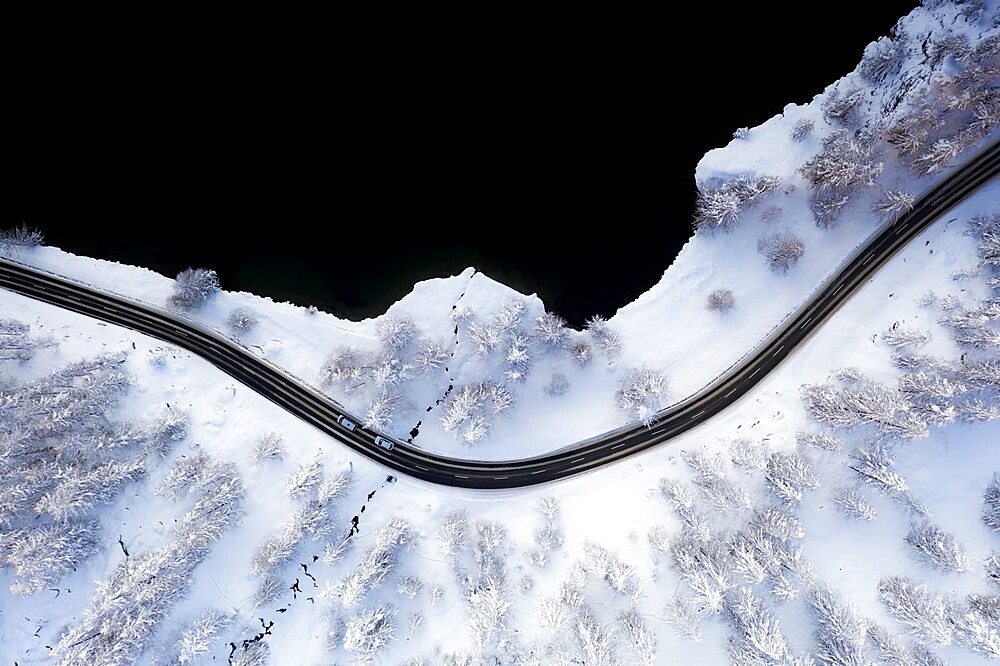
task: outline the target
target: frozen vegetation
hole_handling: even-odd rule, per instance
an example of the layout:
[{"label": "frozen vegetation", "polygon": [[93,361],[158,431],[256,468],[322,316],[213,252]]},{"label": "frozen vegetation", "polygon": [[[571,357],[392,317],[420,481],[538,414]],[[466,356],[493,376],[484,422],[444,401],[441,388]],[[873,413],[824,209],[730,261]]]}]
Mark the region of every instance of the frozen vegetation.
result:
[{"label": "frozen vegetation", "polygon": [[[1000,660],[1000,298],[1000,186],[992,183],[927,229],[750,394],[702,428],[594,472],[535,488],[489,493],[437,487],[397,475],[298,421],[193,355],[142,336],[0,290],[0,658],[16,664],[688,664],[972,664]],[[437,454],[505,460],[548,452],[628,423],[653,424],[661,410],[697,391],[748,352],[863,242],[912,206],[915,198],[998,133],[1000,42],[996,2],[927,2],[865,51],[861,64],[806,105],[794,106],[759,127],[738,129],[730,146],[706,154],[696,170],[699,193],[695,235],[657,285],[613,316],[574,330],[541,303],[473,271],[421,283],[380,318],[352,323],[315,310],[225,291],[211,268],[190,268],[172,279],[144,270],[65,254],[24,226],[0,234],[3,255],[147,302],[221,332],[256,355],[324,390],[367,425]]]}]

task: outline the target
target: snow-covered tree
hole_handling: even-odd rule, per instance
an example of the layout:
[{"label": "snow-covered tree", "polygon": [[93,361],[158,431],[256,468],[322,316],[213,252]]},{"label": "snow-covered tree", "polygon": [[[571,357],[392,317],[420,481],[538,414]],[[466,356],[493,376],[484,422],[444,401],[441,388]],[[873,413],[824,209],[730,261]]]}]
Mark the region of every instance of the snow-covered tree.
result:
[{"label": "snow-covered tree", "polygon": [[885,219],[893,220],[912,210],[916,200],[913,194],[904,190],[885,190],[872,208],[873,212],[877,213]]},{"label": "snow-covered tree", "polygon": [[951,612],[951,620],[955,629],[955,638],[961,643],[992,661],[1000,661],[1000,597],[985,595],[970,595],[964,608],[956,606]]},{"label": "snow-covered tree", "polygon": [[743,437],[739,437],[731,441],[729,447],[730,457],[734,465],[744,471],[751,473],[764,470],[766,465],[766,458],[767,454],[765,446],[762,442]]},{"label": "snow-covered tree", "polygon": [[410,575],[401,577],[397,580],[396,589],[398,594],[406,596],[411,599],[415,598],[424,588],[424,582],[418,577]]},{"label": "snow-covered tree", "polygon": [[765,477],[773,493],[783,502],[794,505],[801,502],[804,491],[819,487],[819,479],[808,460],[800,454],[793,452],[773,452],[767,457]]},{"label": "snow-covered tree", "polygon": [[986,560],[984,564],[984,568],[987,580],[992,586],[998,590],[1000,590],[1000,552],[994,552]]},{"label": "snow-covered tree", "polygon": [[12,568],[15,578],[10,590],[16,596],[27,596],[58,581],[99,550],[102,530],[100,522],[94,518],[86,518],[81,520],[56,523],[48,523],[0,534],[0,552],[4,552],[1,563]]},{"label": "snow-covered tree", "polygon": [[231,623],[232,617],[215,609],[207,608],[186,624],[177,641],[179,651],[177,662],[181,664],[197,663],[200,658],[211,650],[211,644],[218,641],[220,631]]},{"label": "snow-covered tree", "polygon": [[805,406],[810,415],[819,422],[834,428],[853,428],[869,423],[884,434],[913,440],[927,435],[927,426],[913,410],[905,394],[897,389],[864,379],[855,385],[839,388],[831,384],[805,385],[801,391]]},{"label": "snow-covered tree", "polygon": [[322,464],[317,461],[309,463],[304,463],[296,468],[285,480],[285,490],[288,495],[292,497],[300,496],[312,490],[322,480],[323,472]]},{"label": "snow-covered tree", "polygon": [[52,490],[46,493],[35,503],[34,510],[39,513],[46,513],[56,520],[63,521],[86,514],[97,505],[108,503],[118,496],[126,485],[144,477],[146,473],[146,467],[142,461],[112,461],[89,468],[69,467],[60,469],[56,476],[56,484]]},{"label": "snow-covered tree", "polygon": [[641,587],[634,567],[609,550],[595,543],[589,541],[584,544],[583,553],[583,560],[586,571],[604,580],[612,591],[636,601],[641,592]]},{"label": "snow-covered tree", "polygon": [[54,344],[51,340],[45,340],[34,338],[29,335],[30,326],[16,320],[0,318],[0,361],[15,361],[24,362],[30,360],[39,349]]},{"label": "snow-covered tree", "polygon": [[320,370],[320,380],[323,385],[336,385],[349,394],[365,383],[363,377],[367,374],[366,360],[364,356],[359,350],[349,347],[345,347],[337,350],[328,358]]},{"label": "snow-covered tree", "polygon": [[364,427],[383,432],[387,431],[394,421],[396,414],[405,401],[402,393],[394,389],[382,388],[376,392],[375,396],[364,413]]},{"label": "snow-covered tree", "polygon": [[906,544],[915,554],[920,561],[940,570],[960,573],[968,570],[970,566],[970,561],[963,547],[959,544],[954,536],[943,531],[938,527],[926,520],[912,525],[904,540]]},{"label": "snow-covered tree", "polygon": [[508,412],[513,404],[513,395],[507,387],[494,381],[487,381],[476,384],[456,387],[449,395],[445,402],[445,414],[441,419],[442,428],[447,432],[452,432],[470,446],[479,442],[487,437],[497,418]]},{"label": "snow-covered tree", "polygon": [[729,618],[736,629],[738,637],[732,646],[734,663],[780,663],[785,664],[800,663],[792,653],[780,629],[780,625],[776,617],[748,587],[741,587],[726,599],[725,609]]},{"label": "snow-covered tree", "polygon": [[384,348],[398,352],[406,348],[418,337],[419,331],[415,323],[409,317],[393,316],[386,316],[378,320],[376,327],[377,333]]},{"label": "snow-covered tree", "polygon": [[220,286],[218,276],[214,270],[202,268],[191,268],[181,271],[176,277],[174,288],[169,300],[172,305],[182,309],[193,309],[202,305],[211,296],[220,290]]},{"label": "snow-covered tree", "polygon": [[830,452],[837,452],[841,450],[842,446],[841,442],[835,438],[825,433],[803,431],[796,434],[796,440],[799,445],[804,445]]},{"label": "snow-covered tree", "polygon": [[267,460],[281,460],[285,453],[281,435],[275,432],[265,432],[259,436],[254,445],[252,455],[252,460],[256,465]]},{"label": "snow-covered tree", "polygon": [[130,557],[100,582],[80,620],[63,632],[51,653],[56,663],[65,666],[73,664],[123,664],[136,662],[150,644],[152,633],[178,600],[184,597],[193,579],[193,571],[201,563],[224,530],[242,517],[243,486],[234,466],[217,462],[213,482],[177,522],[170,540],[161,548]]},{"label": "snow-covered tree", "polygon": [[341,590],[341,603],[345,609],[351,608],[359,603],[369,591],[379,588],[397,562],[399,549],[404,547],[408,550],[414,547],[416,538],[408,523],[401,518],[393,518],[380,527],[373,542],[354,569],[342,582],[339,586]]},{"label": "snow-covered tree", "polygon": [[533,336],[543,348],[550,350],[558,350],[565,349],[569,343],[569,332],[565,319],[554,313],[546,312],[536,318],[533,330]]},{"label": "snow-covered tree", "polygon": [[647,368],[633,368],[626,373],[620,381],[615,394],[615,400],[618,407],[624,410],[632,417],[641,421],[645,426],[650,426],[662,405],[667,392],[667,381],[664,375],[654,370]]},{"label": "snow-covered tree", "polygon": [[345,496],[349,490],[353,482],[353,478],[350,473],[341,472],[332,476],[325,478],[320,485],[317,492],[317,500],[323,504],[328,504],[336,502]]},{"label": "snow-covered tree", "polygon": [[785,273],[796,265],[805,252],[805,245],[801,238],[789,231],[777,231],[761,238],[758,243],[758,251],[764,255],[767,265],[774,273]]},{"label": "snow-covered tree", "polygon": [[870,662],[866,654],[867,623],[854,606],[840,598],[827,588],[818,586],[811,589],[807,597],[808,602],[813,611],[817,627],[815,632],[818,649],[817,656],[823,663],[838,666],[864,666]]},{"label": "snow-covered tree", "polygon": [[772,537],[783,542],[789,539],[802,539],[805,535],[805,530],[798,518],[794,515],[774,506],[765,506],[754,510],[752,518],[752,525]]},{"label": "snow-covered tree", "polygon": [[469,544],[470,528],[468,520],[464,512],[456,511],[445,517],[441,524],[438,534],[439,549],[442,555],[450,559],[456,558],[461,551]]},{"label": "snow-covered tree", "polygon": [[906,326],[891,328],[883,332],[881,336],[881,341],[885,344],[897,350],[907,347],[923,347],[930,341],[931,337],[929,331]]},{"label": "snow-covered tree", "polygon": [[711,610],[720,608],[727,594],[734,586],[732,566],[728,553],[721,542],[715,541],[707,542],[688,535],[682,535],[671,545],[671,554],[674,568],[690,589],[692,599],[705,608]]},{"label": "snow-covered tree", "polygon": [[730,230],[734,227],[743,211],[757,204],[767,195],[780,187],[781,181],[778,177],[749,174],[740,174],[726,181],[716,184],[699,184],[695,216],[695,226],[697,231],[706,231],[714,229]]},{"label": "snow-covered tree", "polygon": [[519,334],[514,334],[510,339],[508,343],[505,358],[505,376],[508,381],[522,383],[526,381],[530,372],[532,361],[532,357],[528,350],[528,338]]},{"label": "snow-covered tree", "polygon": [[468,625],[473,643],[480,654],[484,653],[491,648],[501,650],[507,646],[510,620],[510,601],[502,585],[488,584],[477,589],[469,598],[469,608]]},{"label": "snow-covered tree", "polygon": [[870,622],[866,632],[867,637],[870,641],[879,651],[879,656],[884,663],[894,666],[947,666],[933,652],[921,645],[913,645],[909,647],[882,625]]},{"label": "snow-covered tree", "polygon": [[395,639],[397,609],[389,603],[383,603],[378,605],[361,609],[352,618],[347,621],[343,639],[343,648],[355,656],[357,663],[363,665],[373,663],[391,640]]},{"label": "snow-covered tree", "polygon": [[586,325],[586,329],[593,341],[595,348],[602,352],[607,359],[614,360],[620,354],[622,346],[621,340],[619,335],[605,318],[599,315],[595,315],[587,320]]},{"label": "snow-covered tree", "polygon": [[593,352],[591,345],[586,340],[578,340],[571,345],[570,349],[570,353],[573,359],[579,366],[584,367],[592,360]]},{"label": "snow-covered tree", "polygon": [[439,339],[422,339],[419,343],[419,347],[413,359],[417,371],[421,372],[444,367],[450,357],[450,351],[443,341]]},{"label": "snow-covered tree", "polygon": [[657,658],[655,633],[647,624],[637,608],[633,606],[617,616],[618,634],[623,636],[626,644],[636,663],[646,666],[650,666],[656,662]]},{"label": "snow-covered tree", "polygon": [[591,666],[618,666],[622,663],[618,656],[617,642],[613,626],[603,626],[587,606],[577,610],[575,621],[575,632],[581,652],[581,662]]},{"label": "snow-covered tree", "polygon": [[878,441],[867,446],[858,448],[851,452],[853,462],[850,466],[864,482],[891,496],[898,495],[907,491],[908,486],[904,478],[893,470],[894,460],[888,447]]},{"label": "snow-covered tree", "polygon": [[843,486],[833,488],[831,492],[831,497],[840,512],[849,518],[860,519],[868,521],[876,520],[877,512],[860,494],[856,489]]},{"label": "snow-covered tree", "polygon": [[[681,456],[695,474],[693,481],[700,491],[703,497],[711,503],[714,508],[724,511],[735,510],[744,510],[750,508],[751,502],[750,497],[746,490],[728,476],[726,467],[721,456],[710,456],[699,450],[683,450]],[[661,484],[661,493],[664,488]]]},{"label": "snow-covered tree", "polygon": [[276,534],[266,540],[255,552],[250,565],[250,574],[255,575],[263,575],[273,572],[290,560],[299,542],[299,537],[290,530],[282,529]]},{"label": "snow-covered tree", "polygon": [[879,596],[890,612],[918,638],[936,646],[947,646],[953,641],[953,626],[950,620],[947,602],[943,596],[928,591],[926,585],[917,585],[907,578],[898,576],[883,578],[878,585]]},{"label": "snow-covered tree", "polygon": [[232,656],[229,661],[229,666],[267,666],[270,662],[270,654],[271,650],[268,643],[261,641],[246,641],[241,646],[237,646]]},{"label": "snow-covered tree", "polygon": [[482,357],[486,357],[499,348],[502,342],[502,337],[500,331],[490,325],[480,322],[472,322],[466,329],[468,337],[476,354]]},{"label": "snow-covered tree", "polygon": [[553,496],[544,496],[539,501],[539,510],[548,521],[553,521],[559,510],[558,500]]},{"label": "snow-covered tree", "polygon": [[701,639],[701,630],[700,626],[701,615],[696,607],[682,600],[676,598],[667,603],[663,613],[664,622],[675,631],[688,641],[698,643]]},{"label": "snow-covered tree", "polygon": [[[843,194],[848,194],[858,186],[873,187],[884,166],[876,151],[874,139],[869,135],[855,135],[845,130],[838,130],[824,139],[822,152],[806,162],[799,170],[815,190],[832,189],[838,190]],[[844,105],[839,103],[831,107],[839,113],[843,113]],[[839,98],[840,102],[856,99],[849,95],[847,98]]]},{"label": "snow-covered tree", "polygon": [[985,524],[994,531],[1000,531],[1000,474],[995,473],[984,494],[984,506],[982,517]]},{"label": "snow-covered tree", "polygon": [[189,456],[183,457],[171,468],[155,490],[155,494],[173,499],[177,499],[186,496],[198,486],[202,484],[209,474],[210,459],[202,452]]}]

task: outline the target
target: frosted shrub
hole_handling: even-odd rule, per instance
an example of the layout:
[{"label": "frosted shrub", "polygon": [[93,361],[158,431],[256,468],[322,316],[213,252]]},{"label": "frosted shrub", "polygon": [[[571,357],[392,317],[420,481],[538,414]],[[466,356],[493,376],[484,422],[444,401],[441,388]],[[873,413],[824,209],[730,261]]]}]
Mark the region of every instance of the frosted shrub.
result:
[{"label": "frosted shrub", "polygon": [[785,273],[796,265],[805,252],[804,242],[799,237],[788,231],[779,231],[761,238],[758,243],[758,251],[765,256],[766,263],[771,270],[776,273]]},{"label": "frosted shrub", "polygon": [[23,224],[6,230],[0,230],[0,252],[10,255],[15,253],[20,249],[36,247],[42,245],[44,241],[44,236],[40,230],[27,227]]},{"label": "frosted shrub", "polygon": [[174,288],[169,300],[171,304],[179,308],[188,310],[199,307],[212,295],[220,290],[219,280],[215,271],[203,268],[194,269],[190,268],[179,273],[176,278]]},{"label": "frosted shrub", "polygon": [[259,322],[257,316],[252,310],[243,307],[239,307],[232,310],[227,318],[227,326],[235,333],[246,333],[255,329]]},{"label": "frosted shrub", "polygon": [[712,291],[707,298],[707,306],[709,310],[723,313],[727,312],[733,308],[735,304],[735,298],[732,290],[721,288]]},{"label": "frosted shrub", "polygon": [[555,396],[563,395],[569,387],[570,385],[565,375],[561,373],[554,373],[551,378],[549,383],[544,388],[545,392],[550,395]]}]

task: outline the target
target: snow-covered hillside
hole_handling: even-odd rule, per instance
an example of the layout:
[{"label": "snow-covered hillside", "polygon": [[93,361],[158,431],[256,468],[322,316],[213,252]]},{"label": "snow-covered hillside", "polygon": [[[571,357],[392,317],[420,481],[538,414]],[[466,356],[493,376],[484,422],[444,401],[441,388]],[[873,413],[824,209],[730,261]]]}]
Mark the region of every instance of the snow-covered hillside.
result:
[{"label": "snow-covered hillside", "polygon": [[[526,490],[483,493],[441,488],[395,476],[311,429],[185,351],[0,290],[0,655],[9,663],[402,663],[423,664],[844,663],[971,663],[1000,658],[1000,504],[997,408],[997,240],[1000,236],[1000,185],[991,184],[928,229],[755,391],[713,422],[665,445],[585,476]],[[212,292],[194,308],[170,277],[42,247],[19,249],[16,259],[137,299],[182,311],[322,389],[371,423],[431,451],[472,458],[509,459],[551,451],[654,412],[696,391],[743,356],[897,211],[998,134],[1000,43],[996,3],[928,3],[901,22],[894,37],[869,46],[861,66],[806,105],[793,107],[702,159],[696,173],[701,192],[699,230],[656,286],[608,320],[570,331],[543,304],[474,271],[421,283],[380,318],[356,322],[244,293]]]}]

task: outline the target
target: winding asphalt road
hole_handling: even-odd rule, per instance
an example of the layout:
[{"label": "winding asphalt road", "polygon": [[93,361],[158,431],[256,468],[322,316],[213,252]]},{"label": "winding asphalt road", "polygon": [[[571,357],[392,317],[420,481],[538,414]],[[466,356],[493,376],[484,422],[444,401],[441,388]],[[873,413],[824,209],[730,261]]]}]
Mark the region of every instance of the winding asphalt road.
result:
[{"label": "winding asphalt road", "polygon": [[873,273],[946,211],[1000,173],[1000,141],[978,154],[921,198],[914,207],[865,245],[839,273],[828,279],[811,302],[804,304],[739,364],[698,393],[662,412],[651,427],[631,424],[555,453],[525,459],[496,462],[461,460],[431,454],[397,441],[391,452],[373,445],[377,433],[361,427],[351,432],[336,423],[340,415],[362,422],[329,398],[224,337],[168,311],[109,294],[0,257],[0,287],[151,336],[196,353],[227,374],[361,454],[403,474],[437,484],[482,489],[524,487],[563,478],[591,470],[655,446],[707,421],[748,392],[857,290],[867,283]]}]

